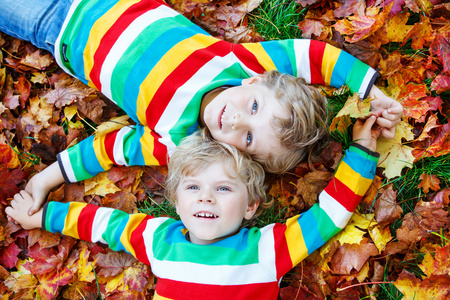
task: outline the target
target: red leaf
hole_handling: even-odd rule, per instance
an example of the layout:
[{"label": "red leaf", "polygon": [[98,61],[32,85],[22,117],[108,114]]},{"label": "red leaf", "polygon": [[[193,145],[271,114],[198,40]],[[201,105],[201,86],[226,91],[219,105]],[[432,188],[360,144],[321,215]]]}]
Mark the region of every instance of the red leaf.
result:
[{"label": "red leaf", "polygon": [[450,90],[450,76],[442,74],[439,74],[431,84],[431,86],[432,90],[437,92],[439,94],[446,91]]},{"label": "red leaf", "polygon": [[430,55],[428,59],[429,63],[433,60],[433,56],[437,56],[438,60],[439,60],[443,67],[443,73],[450,74],[450,32],[440,33],[439,31],[436,36],[430,47]]},{"label": "red leaf", "polygon": [[23,250],[14,243],[11,243],[9,246],[5,247],[0,250],[0,261],[1,265],[9,269],[15,267],[18,260],[18,256],[17,255]]},{"label": "red leaf", "polygon": [[25,104],[30,94],[31,90],[31,85],[29,81],[23,76],[21,76],[18,81],[19,82],[15,83],[15,89],[19,92],[20,96],[19,96],[21,107],[23,110],[25,108]]},{"label": "red leaf", "polygon": [[0,202],[6,203],[6,199],[12,197],[21,190],[17,185],[21,183],[24,180],[25,176],[24,172],[20,169],[8,170],[4,165],[0,165]]}]

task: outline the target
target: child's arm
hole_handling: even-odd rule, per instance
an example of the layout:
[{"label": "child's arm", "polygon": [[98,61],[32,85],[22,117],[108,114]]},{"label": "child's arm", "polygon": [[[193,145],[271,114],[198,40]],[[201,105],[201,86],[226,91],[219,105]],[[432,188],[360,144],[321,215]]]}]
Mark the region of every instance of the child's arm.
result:
[{"label": "child's arm", "polygon": [[[101,242],[108,245],[113,250],[117,251],[124,250],[146,264],[151,264],[147,255],[151,249],[151,244],[146,244],[160,224],[164,223],[169,218],[154,218],[148,215],[140,213],[134,214],[129,214],[122,211],[90,204],[77,202],[62,203],[58,202],[48,202],[35,214],[30,217],[27,213],[34,202],[31,196],[26,191],[22,191],[15,195],[9,207],[5,210],[9,218],[13,219],[25,229],[41,228],[51,232],[58,232],[75,238],[93,242]],[[143,234],[145,230],[145,239]]]},{"label": "child's arm", "polygon": [[13,219],[23,227],[23,228],[28,230],[36,228],[41,228],[42,218],[43,209],[41,208],[33,215],[27,214],[35,202],[31,196],[25,191],[21,191],[20,193],[16,194],[10,204],[10,206],[6,207],[5,212],[7,213],[8,217]]},{"label": "child's arm", "polygon": [[[92,177],[101,172],[108,171],[113,165],[126,166],[150,165],[148,166],[163,165],[167,163],[168,146],[175,148],[177,146],[166,136],[161,136],[152,131],[149,127],[141,125],[126,126],[118,130],[101,135],[89,137],[72,147],[58,154],[57,156],[60,168],[66,182],[71,183],[81,181]],[[186,134],[178,133],[173,133],[174,140],[180,140]],[[160,142],[161,138],[165,140],[165,144]],[[183,135],[180,137],[176,134]]]},{"label": "child's arm", "polygon": [[371,184],[374,177],[379,155],[375,152],[377,139],[380,134],[380,130],[375,124],[377,118],[373,116],[364,121],[358,120],[353,129],[354,143],[347,149],[344,157],[337,169],[333,178],[319,196],[319,202],[300,215],[288,219],[283,230],[277,228],[277,233],[284,233],[277,237],[276,250],[279,256],[281,275],[288,271],[331,238],[345,227],[359,203]]},{"label": "child's arm", "polygon": [[30,207],[28,213],[29,215],[33,215],[35,213],[40,209],[42,204],[44,203],[49,192],[53,188],[64,182],[63,176],[59,166],[57,162],[55,162],[49,166],[42,171],[34,175],[27,184],[24,190],[29,193],[32,197],[33,203]]}]

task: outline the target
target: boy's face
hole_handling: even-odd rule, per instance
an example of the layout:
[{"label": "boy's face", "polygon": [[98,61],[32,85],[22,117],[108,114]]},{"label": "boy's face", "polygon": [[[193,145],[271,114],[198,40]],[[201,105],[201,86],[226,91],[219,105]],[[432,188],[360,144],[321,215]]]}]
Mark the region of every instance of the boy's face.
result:
[{"label": "boy's face", "polygon": [[238,177],[234,177],[235,173],[234,170],[229,170],[231,177],[225,172],[222,162],[216,162],[207,167],[204,171],[200,171],[196,174],[184,177],[180,183],[177,190],[177,196],[176,209],[183,223],[189,231],[189,235],[192,243],[199,244],[210,244],[220,240],[225,237],[236,233],[244,219],[250,219],[255,213],[259,203],[248,205],[248,194],[246,186]]},{"label": "boy's face", "polygon": [[276,99],[273,90],[260,83],[262,77],[253,77],[243,81],[242,86],[233,87],[225,90],[215,97],[205,108],[202,115],[204,123],[215,140],[221,141],[234,146],[238,149],[242,151],[258,157],[264,159],[270,154],[278,155],[284,152],[280,140],[276,137],[274,128],[271,123],[274,116],[281,118],[288,118],[288,113],[279,103]]}]

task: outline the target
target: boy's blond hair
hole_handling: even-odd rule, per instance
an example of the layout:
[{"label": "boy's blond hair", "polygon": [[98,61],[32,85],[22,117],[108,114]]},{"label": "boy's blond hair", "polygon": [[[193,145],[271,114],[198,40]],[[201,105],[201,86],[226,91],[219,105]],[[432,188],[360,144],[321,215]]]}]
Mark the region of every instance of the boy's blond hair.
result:
[{"label": "boy's blond hair", "polygon": [[224,165],[224,169],[228,176],[232,178],[233,170],[237,177],[247,186],[249,206],[259,201],[258,209],[252,219],[256,218],[263,210],[271,205],[267,200],[264,183],[265,177],[265,172],[261,165],[253,160],[248,154],[241,152],[234,147],[224,143],[210,139],[204,134],[203,129],[200,132],[192,134],[184,139],[172,154],[168,163],[168,176],[166,180],[166,185],[165,194],[168,200],[174,205],[177,201],[176,196],[178,186],[184,177],[193,175],[204,170],[213,163],[220,162]]},{"label": "boy's blond hair", "polygon": [[317,88],[307,85],[303,78],[299,78],[273,70],[265,72],[262,78],[262,84],[275,91],[275,97],[290,115],[288,119],[274,118],[272,123],[276,130],[277,136],[280,140],[281,144],[285,150],[283,153],[274,153],[263,159],[256,157],[253,158],[260,162],[268,172],[275,173],[283,173],[293,168],[300,162],[306,159],[311,165],[311,160],[314,153],[318,153],[327,140],[328,130],[327,99],[320,92]]}]

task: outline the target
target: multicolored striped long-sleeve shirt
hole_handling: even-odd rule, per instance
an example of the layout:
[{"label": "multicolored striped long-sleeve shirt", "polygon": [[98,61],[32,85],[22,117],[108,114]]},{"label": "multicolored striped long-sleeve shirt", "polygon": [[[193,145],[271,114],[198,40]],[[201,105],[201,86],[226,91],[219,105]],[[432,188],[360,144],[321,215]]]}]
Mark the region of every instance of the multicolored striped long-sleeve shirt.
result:
[{"label": "multicolored striped long-sleeve shirt", "polygon": [[285,40],[256,43],[233,44],[213,37],[160,0],[75,0],[69,12],[55,46],[55,55],[58,62],[66,72],[78,78],[90,86],[96,88],[122,108],[138,125],[129,127],[101,136],[91,137],[58,155],[58,160],[66,181],[74,182],[89,178],[100,172],[107,170],[113,165],[157,165],[166,164],[167,157],[179,143],[181,139],[197,130],[200,105],[204,94],[223,85],[234,86],[241,85],[243,79],[274,69],[303,78],[310,84],[327,84],[338,88],[345,84],[365,98],[377,76],[376,71],[347,53],[326,43],[312,40]]},{"label": "multicolored striped long-sleeve shirt", "polygon": [[199,245],[189,242],[185,235],[186,229],[182,222],[167,218],[156,218],[143,214],[128,214],[121,211],[78,202],[66,203],[50,202],[45,205],[41,227],[52,232],[59,232],[73,237],[95,242],[107,243],[114,250],[124,250],[150,266],[154,275],[158,277],[154,299],[220,299],[277,299],[280,278],[307,256],[322,245],[344,227],[374,178],[378,154],[357,145],[348,149],[333,178],[319,196],[319,202],[307,211],[287,220],[286,224],[275,223],[261,228],[241,229],[237,234],[208,245]]}]

